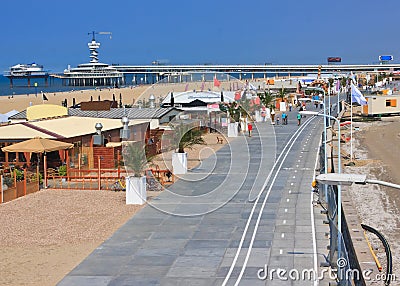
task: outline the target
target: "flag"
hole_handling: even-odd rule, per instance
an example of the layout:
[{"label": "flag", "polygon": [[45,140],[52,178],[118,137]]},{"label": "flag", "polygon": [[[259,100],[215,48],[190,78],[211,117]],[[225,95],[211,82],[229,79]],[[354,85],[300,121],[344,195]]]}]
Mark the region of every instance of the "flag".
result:
[{"label": "flag", "polygon": [[351,92],[352,102],[356,102],[361,105],[367,105],[367,101],[360,91],[358,89],[352,82],[351,84]]},{"label": "flag", "polygon": [[44,101],[48,101],[48,99],[44,93],[43,93],[42,97]]},{"label": "flag", "polygon": [[220,87],[221,84],[219,80],[215,77],[214,78],[214,86],[216,87]]}]

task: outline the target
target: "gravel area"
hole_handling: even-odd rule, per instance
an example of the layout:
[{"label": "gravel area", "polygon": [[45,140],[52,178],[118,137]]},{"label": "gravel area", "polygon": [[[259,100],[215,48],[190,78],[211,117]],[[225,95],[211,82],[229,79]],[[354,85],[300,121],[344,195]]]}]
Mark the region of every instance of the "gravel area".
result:
[{"label": "gravel area", "polygon": [[0,229],[0,244],[2,248],[0,255],[0,285],[54,285],[60,280],[95,248],[106,239],[135,213],[142,206],[125,205],[125,192],[95,191],[77,191],[43,190],[4,204],[0,205],[0,214],[2,227]]}]

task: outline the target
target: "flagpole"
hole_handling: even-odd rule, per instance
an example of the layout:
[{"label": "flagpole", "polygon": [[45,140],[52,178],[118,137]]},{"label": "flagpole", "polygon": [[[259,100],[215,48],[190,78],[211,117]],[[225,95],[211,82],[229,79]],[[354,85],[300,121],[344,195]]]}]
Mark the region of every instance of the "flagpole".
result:
[{"label": "flagpole", "polygon": [[[330,118],[331,115],[331,102],[330,93],[331,87],[329,82],[328,87],[328,114]],[[329,120],[329,128],[331,125],[331,120]]]},{"label": "flagpole", "polygon": [[350,133],[351,137],[350,142],[350,160],[352,163],[353,159],[353,108],[352,101],[350,102],[351,106],[351,122],[350,126],[351,128]]}]

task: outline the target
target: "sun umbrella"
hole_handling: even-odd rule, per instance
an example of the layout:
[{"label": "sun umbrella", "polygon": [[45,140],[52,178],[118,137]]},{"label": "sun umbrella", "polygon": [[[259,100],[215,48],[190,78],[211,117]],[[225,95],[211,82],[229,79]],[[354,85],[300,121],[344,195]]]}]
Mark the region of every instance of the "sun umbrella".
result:
[{"label": "sun umbrella", "polygon": [[50,139],[40,138],[34,138],[22,142],[16,143],[12,145],[1,148],[3,152],[21,152],[40,153],[49,152],[53,151],[69,149],[73,147],[73,144]]},{"label": "sun umbrella", "polygon": [[[44,179],[45,185],[44,183],[45,189],[47,184],[47,167],[46,152],[61,150],[71,149],[74,145],[70,143],[67,143],[55,140],[48,139],[36,137],[36,138],[31,139],[8,146],[2,148],[2,152],[19,152],[40,153],[44,153]],[[38,169],[39,167],[39,161],[38,163]]]}]

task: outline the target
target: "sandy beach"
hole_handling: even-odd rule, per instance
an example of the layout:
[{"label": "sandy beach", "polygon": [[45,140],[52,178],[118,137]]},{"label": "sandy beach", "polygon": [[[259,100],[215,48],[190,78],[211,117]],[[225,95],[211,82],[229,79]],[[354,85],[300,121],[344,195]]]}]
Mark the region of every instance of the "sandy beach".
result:
[{"label": "sandy beach", "polygon": [[86,101],[90,101],[92,96],[93,101],[97,101],[100,95],[100,100],[113,100],[113,93],[117,102],[119,102],[119,96],[122,95],[122,101],[124,105],[133,103],[133,99],[137,99],[149,86],[135,86],[137,87],[114,88],[115,89],[103,88],[88,90],[78,90],[66,92],[49,93],[45,93],[47,100],[43,101],[41,93],[38,93],[37,98],[35,94],[29,94],[9,96],[0,96],[0,113],[5,113],[11,110],[24,111],[29,105],[48,104],[52,104],[61,105],[63,100],[67,99],[68,106],[71,106],[73,102],[73,98],[75,98],[75,102],[78,103]]},{"label": "sandy beach", "polygon": [[[400,117],[386,117],[379,121],[368,123],[353,123],[361,130],[354,132],[354,146],[356,161],[356,166],[343,168],[345,173],[350,173],[367,174],[369,179],[375,179],[400,184],[400,171],[397,164],[400,160]],[[349,189],[352,199],[360,218],[361,222],[374,228],[381,232],[389,242],[391,248],[393,260],[393,270],[398,280],[400,276],[400,192],[396,189],[369,184],[365,185],[352,185]],[[373,234],[367,234],[373,246],[377,253],[380,261],[385,267],[386,264],[386,256],[381,243]],[[349,142],[345,146],[347,152],[349,152]]]}]

